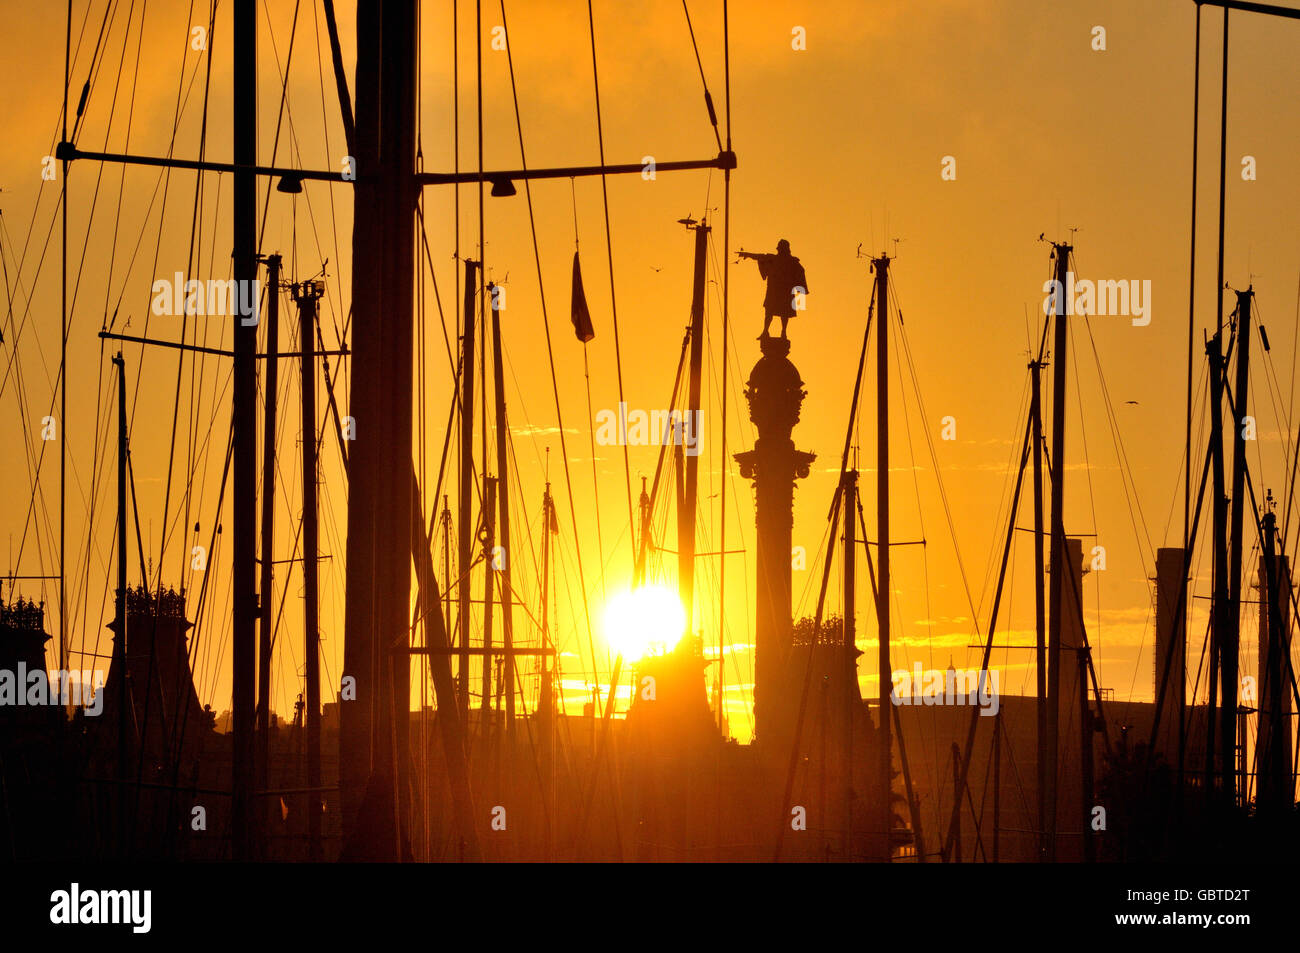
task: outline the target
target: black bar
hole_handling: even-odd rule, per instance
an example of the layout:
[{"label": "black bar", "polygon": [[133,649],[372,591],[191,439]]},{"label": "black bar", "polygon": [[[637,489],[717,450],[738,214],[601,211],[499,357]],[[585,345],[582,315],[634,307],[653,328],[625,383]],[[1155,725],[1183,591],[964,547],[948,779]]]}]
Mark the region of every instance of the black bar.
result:
[{"label": "black bar", "polygon": [[[300,365],[302,456],[302,535],[304,604],[305,712],[308,787],[315,789],[321,787],[320,658],[318,619],[318,534],[315,384],[315,357],[312,347],[318,296],[313,293],[313,286],[304,282],[294,297],[299,309],[301,342],[304,350]],[[312,862],[321,861],[321,815],[320,804],[309,804],[309,857]]]},{"label": "black bar", "polygon": [[[468,171],[457,173],[417,173],[416,180],[421,185],[433,185],[493,182],[500,180],[528,180],[639,173],[645,169],[645,163],[628,163],[630,164],[585,166],[511,171]],[[655,163],[655,171],[675,171],[714,168],[724,170],[735,169],[737,160],[733,152],[723,151],[716,158],[705,160],[689,160]]]},{"label": "black bar", "polygon": [[[341,172],[174,158],[81,150],[71,143],[63,142],[56,147],[56,158],[68,161],[80,159],[164,168],[231,173],[240,172],[261,176],[351,184],[357,179],[344,179]],[[415,177],[418,185],[464,184],[505,180],[527,180],[641,173],[645,168],[644,162],[627,164],[565,167],[560,168],[446,173],[433,172],[417,173]],[[684,160],[655,163],[655,172],[665,172],[713,168],[723,170],[735,170],[737,163],[735,152],[723,151],[716,157],[704,160]]]},{"label": "black bar", "polygon": [[[269,787],[269,766],[271,758],[270,725],[270,688],[274,631],[271,609],[273,586],[273,564],[270,557],[274,550],[275,522],[274,518],[277,430],[278,361],[273,359],[264,364],[264,397],[261,516],[259,547],[259,594],[256,725],[256,786],[264,789]],[[267,265],[269,292],[267,296],[266,339],[269,353],[278,352],[281,256],[272,255],[258,258]],[[262,803],[259,822],[264,833],[271,830],[268,804]]]},{"label": "black bar", "polygon": [[[232,487],[233,533],[231,585],[232,593],[232,794],[231,827],[232,857],[237,861],[252,860],[256,841],[252,806],[257,662],[256,626],[257,602],[255,562],[258,526],[255,421],[256,415],[255,329],[236,314],[233,333],[232,442]],[[255,0],[237,0],[233,8],[233,155],[245,167],[233,176],[233,270],[236,281],[257,280],[257,205],[256,180],[249,170],[257,156],[257,17]]]},{"label": "black bar", "polygon": [[159,340],[133,336],[124,335],[106,331],[101,331],[98,336],[102,339],[108,339],[161,346],[176,349],[196,351],[195,352],[227,357],[234,357],[233,351]]},{"label": "black bar", "polygon": [[1280,16],[1295,19],[1300,19],[1300,9],[1281,7],[1275,5],[1252,2],[1245,0],[1195,0],[1197,6],[1211,6],[1269,15]]},{"label": "black bar", "polygon": [[250,164],[217,162],[103,152],[85,151],[68,142],[62,142],[56,148],[56,157],[68,161],[80,159],[164,168],[233,173],[251,173],[256,176],[287,177],[302,180],[330,181],[348,184],[354,180],[343,178],[341,172],[298,169]]},{"label": "black bar", "polygon": [[[108,339],[159,346],[227,357],[234,357],[233,351],[134,336],[105,331],[100,331],[98,337]],[[351,352],[346,347],[340,350],[313,351],[313,355],[348,356]],[[277,358],[302,358],[302,352],[277,352],[273,355]],[[265,353],[258,353],[253,356],[258,359],[266,359],[269,355]]]}]

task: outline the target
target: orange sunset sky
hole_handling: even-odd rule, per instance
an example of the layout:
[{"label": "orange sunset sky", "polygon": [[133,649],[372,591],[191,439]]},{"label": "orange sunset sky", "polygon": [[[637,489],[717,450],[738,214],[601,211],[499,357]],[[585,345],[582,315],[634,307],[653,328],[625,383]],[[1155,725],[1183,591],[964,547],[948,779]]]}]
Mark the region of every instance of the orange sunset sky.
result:
[{"label": "orange sunset sky", "polygon": [[[1084,577],[1085,614],[1102,684],[1120,702],[1151,699],[1154,548],[1181,543],[1195,8],[1192,0],[734,1],[730,5],[731,128],[739,164],[731,182],[730,263],[722,258],[723,174],[704,170],[609,178],[612,292],[599,178],[533,184],[542,284],[538,287],[525,196],[485,199],[486,276],[504,285],[507,395],[517,472],[515,586],[533,614],[547,454],[560,518],[558,640],[570,712],[593,680],[608,684],[611,658],[600,622],[605,601],[630,586],[633,551],[621,448],[591,445],[594,414],[619,402],[612,308],[618,313],[624,396],[631,408],[665,407],[690,309],[692,237],[676,220],[708,213],[715,228],[710,252],[698,549],[717,552],[724,481],[727,555],[725,622],[727,715],[736,738],[752,734],[753,489],[722,456],[722,268],[731,269],[727,456],[754,444],[742,387],[757,354],[764,288],[752,262],[735,263],[735,249],[770,251],[785,237],[808,271],[808,309],[791,322],[792,355],[808,391],[794,443],[819,459],[795,492],[794,544],[807,548],[807,568],[794,573],[795,616],[811,615],[872,280],[864,254],[898,253],[891,272],[924,412],[905,360],[893,372],[894,539],[928,542],[894,552],[894,666],[977,667],[973,643],[986,628],[1028,399],[1027,352],[1040,331],[1050,239],[1073,238],[1079,278],[1150,281],[1151,324],[1100,316],[1073,326],[1069,367],[1066,531],[1106,550],[1106,569]],[[154,278],[230,276],[230,176],[85,163],[73,164],[68,191],[68,630],[74,653],[108,653],[114,567],[115,377],[99,328],[180,341],[181,318],[148,313]],[[0,349],[0,513],[6,573],[58,573],[58,443],[41,440],[41,417],[58,412],[60,182],[41,179],[42,158],[55,152],[63,94],[64,6],[4,0],[0,60],[8,66],[0,187],[7,297]],[[1285,497],[1298,312],[1300,22],[1231,15],[1224,278],[1235,289],[1252,283],[1273,350],[1258,358],[1249,407],[1259,429],[1249,455],[1256,492]],[[191,27],[208,23],[206,3],[115,3],[72,3],[72,104],[98,59],[77,143],[81,149],[193,157],[230,161],[230,5],[219,3],[205,52],[191,49]],[[229,361],[126,344],[133,463],[147,560],[166,584],[188,588],[193,619],[203,578],[189,557],[213,532],[229,423]],[[596,0],[593,6],[606,160],[617,163],[711,157],[717,152],[682,6],[677,0]],[[579,0],[508,0],[504,8],[529,167],[597,164],[599,158],[587,6]],[[259,3],[260,160],[337,171],[345,151],[321,3]],[[321,323],[327,347],[338,347],[350,301],[351,188],[311,181],[297,197],[266,190],[258,185],[263,253],[282,253],[288,278],[328,273]],[[430,257],[421,261],[423,348],[417,420],[429,485],[437,479],[451,390],[457,307],[455,188],[427,188],[423,196]],[[1200,199],[1196,321],[1198,395],[1205,378],[1200,332],[1214,326],[1221,11],[1202,12]],[[420,139],[425,170],[453,168],[453,2],[427,0],[422,9]],[[327,700],[342,669],[346,489],[334,436],[327,431],[321,457],[321,618]],[[230,707],[229,500],[193,645],[199,699],[221,712]],[[491,46],[502,5],[482,3],[483,166],[516,169],[521,161],[506,53]],[[299,509],[297,364],[281,367],[277,558],[290,558]],[[274,604],[282,603],[272,707],[286,718],[303,681],[299,574],[278,566]],[[458,3],[460,168],[477,168],[475,3]],[[1032,555],[1019,533],[997,643],[1033,642]],[[541,309],[548,309],[578,528],[598,652],[592,673]],[[705,75],[725,130],[722,3],[689,3]],[[874,351],[857,432],[865,518],[875,539]],[[718,556],[699,560],[695,625],[715,654],[719,635]],[[584,351],[567,320],[575,226],[596,336]],[[1210,558],[1198,547],[1187,665],[1195,673],[1204,629]],[[869,582],[860,579],[858,629],[863,693],[877,691]],[[995,651],[1004,693],[1033,692],[1031,653]],[[478,187],[460,188],[459,251],[479,255]],[[196,344],[230,347],[230,322],[200,317],[185,332]],[[58,638],[57,586],[30,580],[19,591],[47,602],[47,629]],[[632,497],[655,466],[657,447],[629,448]],[[356,6],[337,4],[343,55],[352,82]],[[659,506],[660,544],[675,550],[674,514]],[[1242,663],[1254,671],[1254,614],[1247,611]],[[1208,423],[1201,408],[1192,427],[1197,474]],[[672,583],[676,558],[666,553],[650,574]],[[348,367],[330,359],[345,414]],[[939,440],[943,417],[955,417],[957,440]],[[837,573],[827,599],[833,613],[843,602]],[[1242,180],[1242,157],[1254,156],[1257,179]],[[940,176],[943,157],[955,158],[956,179]],[[1106,50],[1093,49],[1094,27],[1105,27]]]}]

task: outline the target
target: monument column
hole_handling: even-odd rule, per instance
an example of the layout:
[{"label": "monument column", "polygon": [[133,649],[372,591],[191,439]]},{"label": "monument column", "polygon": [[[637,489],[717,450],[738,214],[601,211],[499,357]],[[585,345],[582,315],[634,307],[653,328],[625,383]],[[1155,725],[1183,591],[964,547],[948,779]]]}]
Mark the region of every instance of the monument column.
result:
[{"label": "monument column", "polygon": [[797,451],[791,438],[805,393],[797,368],[789,361],[790,340],[765,336],[761,340],[762,356],[750,372],[745,394],[758,435],[752,450],[735,454],[743,478],[754,480],[756,499],[756,604],[754,709],[757,741],[770,743],[793,730],[794,697],[786,688],[793,683],[787,668],[792,646],[791,568],[794,480],[807,477],[816,454]]}]

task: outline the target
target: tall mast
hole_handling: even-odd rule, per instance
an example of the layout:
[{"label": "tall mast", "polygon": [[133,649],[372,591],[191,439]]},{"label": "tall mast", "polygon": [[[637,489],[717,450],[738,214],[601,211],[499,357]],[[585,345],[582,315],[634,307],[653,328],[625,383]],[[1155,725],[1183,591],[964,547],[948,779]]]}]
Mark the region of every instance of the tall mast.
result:
[{"label": "tall mast", "polygon": [[1043,539],[1044,535],[1043,506],[1041,372],[1045,362],[1037,359],[1030,362],[1032,386],[1031,411],[1034,507],[1035,621],[1036,641],[1035,645],[1036,677],[1037,807],[1038,861],[1044,860],[1046,853],[1045,821],[1047,754],[1047,674]]},{"label": "tall mast", "polygon": [[[271,255],[263,259],[268,267],[268,282],[264,400],[260,552],[258,678],[257,717],[257,783],[260,790],[269,790],[270,736],[270,692],[272,620],[271,606],[273,587],[275,472],[277,398],[278,384],[278,321],[281,256]],[[259,815],[264,827],[269,816],[270,800],[264,798]]]},{"label": "tall mast", "polygon": [[[693,633],[694,573],[698,480],[704,303],[708,235],[711,230],[706,223],[686,220],[687,227],[695,231],[694,275],[691,314],[689,381],[687,414],[680,437],[684,453],[685,481],[678,514],[679,591],[686,621],[686,633]],[[684,448],[687,426],[696,442],[693,448]]]},{"label": "tall mast", "polygon": [[[1212,800],[1215,785],[1216,677],[1220,660],[1219,649],[1232,623],[1228,617],[1232,608],[1226,562],[1230,558],[1227,547],[1227,503],[1223,469],[1222,390],[1226,380],[1226,362],[1221,350],[1221,332],[1224,325],[1223,314],[1226,165],[1226,151],[1229,45],[1229,8],[1224,4],[1221,62],[1220,160],[1217,247],[1216,316],[1212,372],[1215,379],[1216,394],[1212,405],[1215,461],[1215,491],[1214,552],[1215,578],[1210,675],[1210,692],[1206,738],[1206,793]],[[1223,757],[1229,761],[1233,734],[1230,729],[1225,733]],[[1227,708],[1227,697],[1221,703]]]},{"label": "tall mast", "polygon": [[1083,860],[1091,864],[1096,861],[1096,840],[1091,829],[1094,787],[1093,738],[1094,729],[1093,715],[1088,696],[1088,675],[1089,649],[1082,645],[1077,648],[1077,677],[1079,698],[1081,811],[1080,820],[1083,844]]},{"label": "tall mast", "polygon": [[469,658],[471,619],[470,609],[471,601],[469,572],[472,556],[471,506],[473,494],[473,449],[475,338],[476,319],[474,305],[478,262],[466,259],[465,264],[464,298],[464,330],[462,346],[462,385],[460,399],[461,424],[460,445],[460,468],[458,514],[458,557],[459,641],[458,688],[462,712],[469,712]]},{"label": "tall mast", "polygon": [[1221,658],[1220,670],[1223,737],[1223,775],[1224,795],[1230,805],[1234,802],[1236,759],[1233,754],[1236,748],[1238,657],[1243,553],[1243,528],[1246,488],[1246,440],[1244,436],[1244,425],[1249,395],[1249,369],[1252,289],[1237,292],[1236,376],[1233,394],[1233,471],[1229,581],[1230,591],[1227,623],[1219,643]]},{"label": "tall mast", "polygon": [[[404,860],[408,850],[405,821],[409,814],[410,601],[415,486],[412,481],[412,408],[414,241],[417,188],[415,173],[415,94],[419,4],[414,0],[394,0],[382,4],[359,6],[357,15],[356,140],[354,151],[359,174],[354,185],[353,280],[354,337],[351,412],[355,420],[355,444],[349,455],[348,552],[344,674],[351,692],[342,696],[340,727],[340,783],[343,805],[346,858]],[[367,794],[374,807],[361,813]]]},{"label": "tall mast", "polygon": [[494,302],[492,313],[492,324],[497,443],[497,488],[499,511],[499,544],[502,548],[503,556],[501,563],[501,597],[504,655],[502,680],[504,684],[507,738],[512,744],[514,739],[515,697],[515,660],[513,652],[513,593],[510,568],[513,557],[511,546],[509,515],[508,440],[500,320],[500,313]]},{"label": "tall mast", "polygon": [[639,525],[638,542],[638,557],[635,565],[633,587],[638,588],[645,584],[645,559],[649,544],[651,502],[646,487],[646,477],[642,476],[642,487],[638,502]]},{"label": "tall mast", "polygon": [[[121,689],[118,708],[117,777],[118,782],[125,782],[129,776],[128,741],[128,716],[132,698],[130,681],[127,675],[127,508],[126,504],[127,482],[127,431],[125,365],[121,351],[111,360],[118,369],[118,410],[117,519],[118,523],[117,562],[116,622],[111,662],[119,676],[117,682]],[[129,822],[126,808],[126,787],[119,784],[119,820],[123,834],[122,846],[124,854],[129,846],[125,834]]]},{"label": "tall mast", "polygon": [[1217,778],[1216,737],[1219,733],[1217,710],[1219,654],[1218,647],[1225,635],[1229,624],[1228,539],[1228,516],[1225,479],[1222,412],[1225,360],[1222,351],[1222,330],[1212,336],[1206,347],[1210,365],[1210,408],[1213,497],[1212,523],[1213,543],[1213,580],[1209,686],[1205,762],[1205,785],[1207,796],[1212,797]]},{"label": "tall mast", "polygon": [[[842,780],[844,801],[843,810],[842,859],[851,861],[852,830],[853,826],[852,800],[854,749],[853,723],[856,704],[855,682],[856,678],[856,535],[858,503],[858,471],[854,469],[845,473],[843,486],[845,519],[843,566],[844,606],[843,610],[844,692],[845,746],[843,754],[844,776]],[[889,719],[882,709],[882,720]],[[815,632],[813,646],[817,636]]]},{"label": "tall mast", "polygon": [[419,0],[392,0],[376,7],[381,13],[380,106],[381,110],[380,171],[385,224],[381,233],[383,254],[382,301],[382,393],[385,443],[379,460],[383,491],[377,501],[379,542],[375,549],[383,561],[377,574],[383,596],[375,604],[380,613],[376,628],[381,681],[379,746],[374,767],[395,811],[391,859],[401,860],[409,848],[405,826],[409,813],[410,654],[412,559],[410,550],[414,502],[410,474],[412,465],[414,297],[416,274],[415,226],[419,191],[415,181],[417,111],[416,107]]},{"label": "tall mast", "polygon": [[1258,770],[1255,801],[1257,813],[1269,816],[1294,804],[1291,768],[1291,715],[1290,624],[1291,581],[1287,557],[1278,551],[1277,516],[1270,509],[1261,520],[1261,604],[1258,661],[1259,679],[1259,718],[1256,745]]},{"label": "tall mast", "polygon": [[[883,859],[889,860],[892,816],[889,794],[891,787],[891,756],[890,693],[892,685],[890,655],[890,608],[891,594],[890,571],[889,413],[888,366],[889,356],[888,277],[889,257],[883,254],[872,261],[876,272],[877,368],[877,513],[878,517],[877,606],[879,633],[879,658],[878,721],[879,752],[878,779],[880,798],[879,830],[882,841]],[[851,522],[853,516],[851,512],[846,519]]]},{"label": "tall mast", "polygon": [[[59,454],[59,560],[58,578],[59,598],[59,668],[66,671],[68,649],[66,583],[66,481],[67,448],[66,427],[67,420],[66,399],[68,370],[67,361],[67,343],[69,335],[68,311],[67,238],[67,187],[69,160],[63,155],[61,162],[60,193],[61,237],[60,269],[61,273],[61,336],[59,376],[60,405],[58,423],[60,445]],[[68,141],[68,82],[71,66],[71,5],[68,6],[65,22],[65,79],[63,96],[61,145]]]},{"label": "tall mast", "polygon": [[[540,624],[543,648],[545,648],[549,637],[549,592],[550,576],[551,528],[553,519],[549,480],[545,488],[543,502],[543,539],[541,585],[542,600],[541,605]],[[547,654],[543,653],[542,657],[543,673],[543,697],[547,694],[546,671]]]},{"label": "tall mast", "polygon": [[1066,548],[1063,515],[1064,504],[1065,412],[1068,328],[1066,320],[1068,263],[1072,245],[1054,241],[1056,306],[1052,359],[1053,371],[1053,400],[1051,482],[1049,607],[1050,611],[1048,637],[1048,703],[1046,717],[1047,738],[1046,817],[1047,860],[1054,861],[1056,854],[1056,800],[1059,748],[1059,725],[1061,648],[1064,606],[1063,587],[1071,568],[1066,565]]},{"label": "tall mast", "polygon": [[[482,641],[483,647],[481,677],[481,709],[486,713],[493,708],[492,680],[493,656],[493,618],[494,584],[493,549],[495,545],[495,514],[497,481],[495,477],[484,476],[484,495],[482,505],[482,536],[484,559],[484,585]],[[482,729],[484,735],[488,733],[491,723],[485,713]],[[483,465],[486,471],[486,459]]]},{"label": "tall mast", "polygon": [[450,561],[451,539],[450,535],[451,519],[448,496],[444,493],[444,505],[442,513],[444,561],[443,607],[444,613],[444,628],[449,635],[452,631],[451,620],[451,588]]},{"label": "tall mast", "polygon": [[[255,321],[249,324],[235,308],[232,405],[233,459],[232,652],[233,660],[232,683],[233,740],[232,757],[232,855],[236,861],[252,860],[253,838],[252,820],[255,701],[257,654],[255,622],[257,607],[255,566],[257,537],[255,412],[256,408]],[[236,0],[233,12],[233,156],[236,167],[233,188],[234,277],[241,287],[252,287],[257,278],[256,239],[256,176],[252,168],[257,162],[257,8],[255,0]]]},{"label": "tall mast", "polygon": [[294,287],[294,299],[298,306],[300,319],[300,348],[302,471],[303,488],[302,529],[303,549],[306,729],[309,842],[309,859],[314,862],[321,860],[321,817],[319,789],[321,785],[320,664],[318,610],[318,551],[315,380],[315,353],[314,336],[317,301],[323,292],[323,282],[304,282]]},{"label": "tall mast", "polygon": [[542,597],[540,618],[541,640],[541,681],[537,708],[539,724],[542,783],[546,805],[546,859],[551,860],[553,840],[553,817],[551,808],[555,803],[555,764],[553,743],[555,727],[553,685],[546,650],[549,644],[549,604],[551,529],[554,520],[549,480],[545,488],[543,504],[541,591]]},{"label": "tall mast", "polygon": [[[352,372],[348,411],[356,422],[355,438],[348,454],[348,512],[343,689],[340,693],[339,778],[345,846],[354,832],[361,836],[365,819],[360,815],[375,745],[377,692],[375,616],[376,575],[379,570],[375,502],[379,491],[376,461],[382,421],[378,392],[381,376],[378,365],[381,360],[378,326],[382,320],[380,235],[382,224],[378,199],[381,182],[362,175],[353,185],[354,223],[352,239],[352,302],[355,327],[370,329],[352,337]],[[359,171],[378,163],[380,125],[378,112],[380,14],[373,8],[359,8],[356,16],[355,137],[352,149]],[[349,699],[345,688],[351,683],[356,693]]]}]

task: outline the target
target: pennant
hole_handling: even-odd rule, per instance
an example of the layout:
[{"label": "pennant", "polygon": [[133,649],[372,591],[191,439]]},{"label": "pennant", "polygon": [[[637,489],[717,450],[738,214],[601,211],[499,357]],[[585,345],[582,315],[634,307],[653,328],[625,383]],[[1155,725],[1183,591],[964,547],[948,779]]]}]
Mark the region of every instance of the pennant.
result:
[{"label": "pennant", "polygon": [[585,296],[582,281],[578,252],[575,251],[573,263],[571,318],[577,339],[585,343],[593,339],[595,334]]}]

